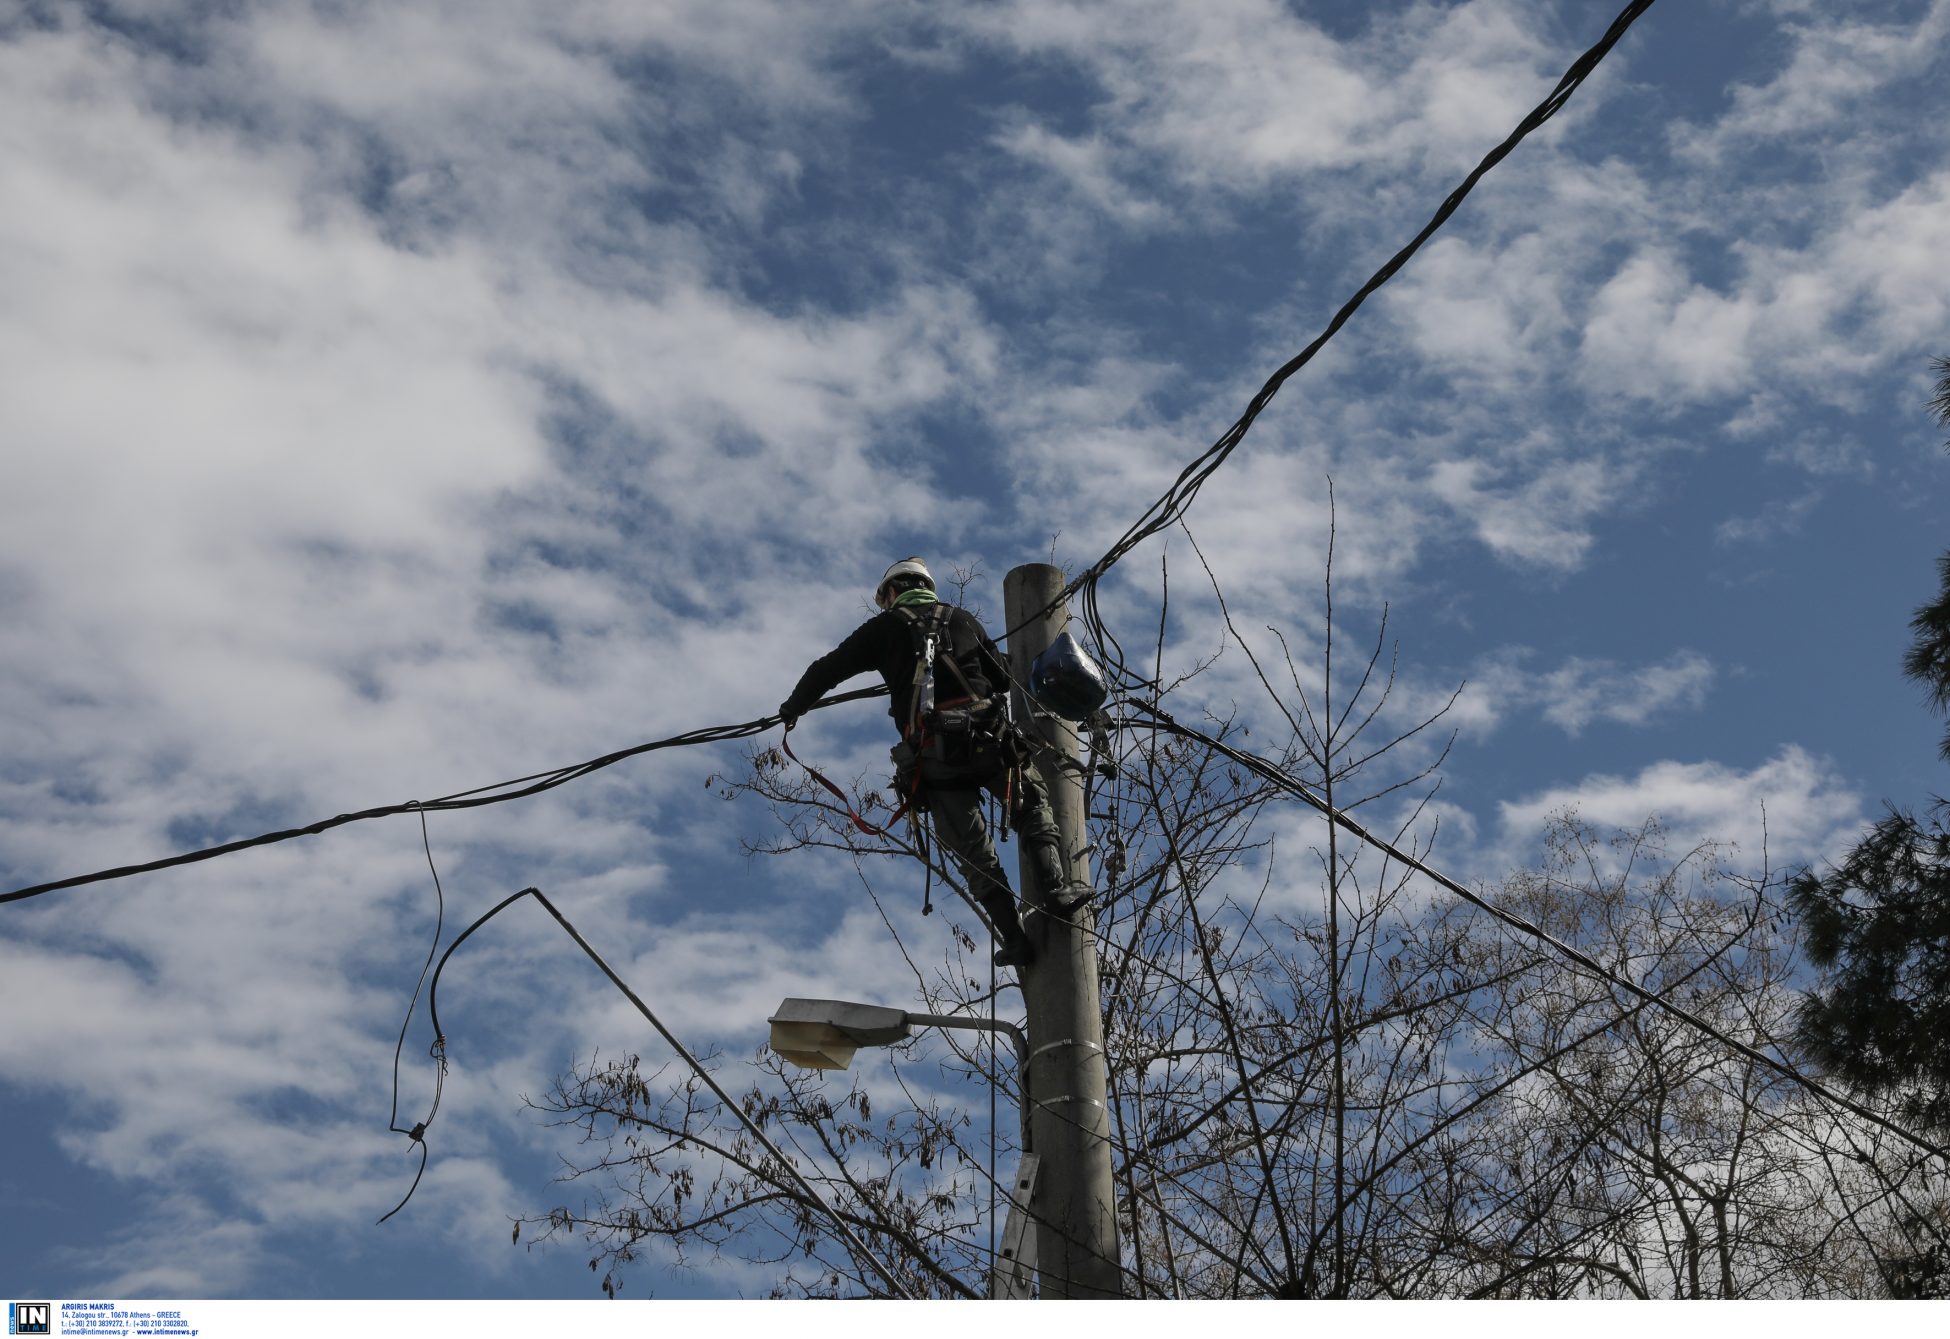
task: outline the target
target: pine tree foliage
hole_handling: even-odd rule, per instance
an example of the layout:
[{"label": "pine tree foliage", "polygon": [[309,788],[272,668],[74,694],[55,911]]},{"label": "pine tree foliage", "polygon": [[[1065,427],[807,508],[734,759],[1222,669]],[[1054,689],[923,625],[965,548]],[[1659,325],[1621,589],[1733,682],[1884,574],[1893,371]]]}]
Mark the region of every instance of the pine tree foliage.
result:
[{"label": "pine tree foliage", "polygon": [[[1938,558],[1939,592],[1935,599],[1918,608],[1911,619],[1912,643],[1904,658],[1904,674],[1925,686],[1932,709],[1940,714],[1950,712],[1950,550]],[[1937,377],[1933,396],[1926,405],[1939,427],[1950,430],[1950,358],[1934,358],[1931,366]],[[1941,756],[1950,761],[1950,729],[1946,731],[1940,747]],[[1943,444],[1950,451],[1950,437]]]},{"label": "pine tree foliage", "polygon": [[[1789,896],[1806,929],[1809,956],[1830,972],[1825,983],[1805,1001],[1799,1018],[1801,1040],[1821,1064],[1867,1091],[1893,1095],[1911,1118],[1939,1129],[1950,1128],[1950,832],[1944,824],[1950,807],[1939,799],[1926,820],[1894,808],[1837,867],[1822,877],[1806,871],[1793,882]],[[1903,659],[1904,674],[1924,686],[1932,711],[1950,713],[1950,555],[1938,557],[1939,593],[1911,617],[1912,642]],[[1940,426],[1950,430],[1950,359],[1931,360],[1938,379],[1928,407]],[[1950,761],[1949,730],[1939,750]]]},{"label": "pine tree foliage", "polygon": [[[1925,686],[1931,708],[1939,714],[1950,712],[1950,550],[1938,557],[1939,591],[1936,597],[1916,610],[1910,624],[1914,640],[1903,658],[1904,674]],[[1946,730],[1940,745],[1940,755],[1950,762],[1950,728]],[[1943,392],[1950,396],[1950,383]]]},{"label": "pine tree foliage", "polygon": [[[1931,359],[1932,371],[1937,377],[1934,392],[1926,407],[1940,426],[1950,429],[1950,358],[1939,357]],[[1946,448],[1950,448],[1950,441],[1945,441]]]},{"label": "pine tree foliage", "polygon": [[1790,887],[1790,900],[1803,924],[1809,958],[1830,971],[1822,989],[1809,997],[1800,1014],[1800,1036],[1818,1063],[1870,1092],[1901,1094],[1901,1104],[1912,1119],[1939,1128],[1950,1127],[1950,838],[1939,808],[1926,823],[1902,811],[1892,811],[1825,877],[1804,872]]}]

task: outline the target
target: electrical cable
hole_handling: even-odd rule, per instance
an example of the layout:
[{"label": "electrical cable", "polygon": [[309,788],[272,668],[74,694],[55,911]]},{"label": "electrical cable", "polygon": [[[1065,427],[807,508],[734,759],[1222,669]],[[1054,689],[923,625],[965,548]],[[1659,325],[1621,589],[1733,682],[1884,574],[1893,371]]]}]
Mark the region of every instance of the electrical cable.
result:
[{"label": "electrical cable", "polygon": [[399,1103],[400,1065],[405,1038],[440,942],[444,925],[444,891],[432,854],[424,809],[420,815],[424,850],[436,891],[437,903],[436,926],[428,952],[404,1017],[396,1046],[393,1068],[392,1099],[389,1127],[393,1132],[407,1134],[411,1142],[419,1147],[420,1163],[412,1184],[400,1202],[377,1222],[382,1224],[399,1211],[413,1195],[427,1167],[428,1151],[423,1138],[426,1126],[438,1112],[446,1073],[445,1057],[436,1056],[435,1095],[427,1118],[410,1129],[397,1125]]},{"label": "electrical cable", "polygon": [[412,1130],[397,1126],[399,1102],[399,1071],[404,1042],[412,1017],[441,941],[444,923],[444,891],[432,856],[424,811],[420,815],[424,849],[436,891],[437,902],[436,925],[431,944],[402,1023],[395,1051],[390,1127],[394,1132],[411,1134],[417,1142],[423,1123]]},{"label": "electrical cable", "polygon": [[[301,827],[273,832],[134,865],[122,866],[20,888],[0,894],[0,904],[21,901],[51,892],[158,871],[323,832],[352,823],[406,813],[474,808],[539,794],[641,754],[671,748],[693,746],[755,736],[781,722],[775,715],[735,725],[713,726],[638,745],[575,764],[424,801],[411,801],[342,814]],[[851,691],[825,698],[809,710],[886,695],[888,690],[883,686]]]},{"label": "electrical cable", "polygon": [[[497,914],[525,896],[535,898],[721,1102],[737,1118],[832,1222],[858,1258],[871,1265],[897,1295],[914,1301],[914,1293],[860,1241],[843,1215],[829,1205],[807,1178],[679,1040],[538,888],[529,886],[502,900],[469,925],[449,946],[435,967],[427,991],[430,1021],[436,1036],[432,1048],[443,1076],[446,1068],[446,1037],[439,1024],[436,992],[446,965],[460,945]],[[424,1131],[438,1110],[438,1092],[432,1109],[410,1134],[425,1148]],[[389,1218],[405,1205],[405,1199],[385,1217]],[[422,1153],[422,1173],[426,1162]]]},{"label": "electrical cable", "polygon": [[1359,840],[1421,874],[1509,926],[1551,948],[1609,984],[1682,1021],[1739,1054],[1804,1087],[1810,1093],[1897,1136],[1950,1165],[1950,1149],[1939,1146],[1837,1092],[1769,1054],[1726,1034],[1714,1025],[1631,980],[1616,975],[1588,955],[1513,912],[1501,908],[1387,840],[1376,835],[1341,810],[1327,804],[1312,788],[1256,755],[1233,748],[1197,730],[1182,725],[1157,707],[1135,702],[1129,705],[1154,720],[1163,729],[1202,744],[1300,799]]},{"label": "electrical cable", "polygon": [[[988,1175],[989,1187],[989,1209],[988,1218],[989,1252],[992,1259],[997,1255],[997,1193],[998,1131],[997,1124],[998,1092],[1001,1082],[998,1050],[1000,1029],[995,1028],[998,991],[998,969],[993,959],[994,932],[991,928],[991,952],[988,999],[990,1028],[986,1038],[989,1049]],[[1026,1076],[1019,1076],[1019,1082],[1026,1082]]]},{"label": "electrical cable", "polygon": [[[1136,547],[1183,516],[1208,479],[1226,461],[1285,382],[1307,364],[1338,333],[1369,296],[1390,280],[1457,210],[1479,181],[1533,132],[1552,119],[1654,0],[1633,0],[1619,13],[1601,39],[1572,62],[1551,92],[1517,126],[1505,140],[1490,151],[1441,204],[1421,231],[1377,270],[1335,314],[1313,342],[1273,373],[1237,420],[1206,451],[1184,467],[1171,486],[1091,568],[1072,580],[1055,600],[1032,618],[1041,616],[1069,596],[1082,592],[1086,625],[1100,638],[1100,647],[1117,647],[1096,610],[1095,585],[1113,566]],[[1109,661],[1123,674],[1121,649]]]}]

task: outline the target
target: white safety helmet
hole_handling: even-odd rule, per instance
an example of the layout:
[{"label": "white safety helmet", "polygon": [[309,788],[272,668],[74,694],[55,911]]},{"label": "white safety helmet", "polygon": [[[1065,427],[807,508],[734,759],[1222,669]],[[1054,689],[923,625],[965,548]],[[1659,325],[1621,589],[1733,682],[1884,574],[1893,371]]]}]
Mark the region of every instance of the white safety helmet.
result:
[{"label": "white safety helmet", "polygon": [[889,609],[900,590],[910,588],[915,585],[924,585],[931,591],[935,589],[935,582],[923,560],[918,555],[900,560],[889,567],[884,574],[876,590],[875,603],[882,610]]}]

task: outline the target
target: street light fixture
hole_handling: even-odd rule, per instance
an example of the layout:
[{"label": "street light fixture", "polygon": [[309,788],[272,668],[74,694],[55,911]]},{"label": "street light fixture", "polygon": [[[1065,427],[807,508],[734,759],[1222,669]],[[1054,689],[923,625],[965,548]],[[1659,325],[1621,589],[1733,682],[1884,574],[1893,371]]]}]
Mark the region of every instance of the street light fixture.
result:
[{"label": "street light fixture", "polygon": [[783,1058],[801,1067],[824,1070],[846,1070],[858,1047],[892,1045],[912,1035],[907,1013],[888,1007],[840,1001],[787,998],[770,1019],[769,1047]]},{"label": "street light fixture", "polygon": [[908,1038],[914,1027],[962,1028],[1007,1033],[1013,1042],[1019,1065],[1025,1060],[1027,1043],[1020,1029],[1011,1023],[969,1015],[916,1014],[885,1006],[845,1001],[787,998],[770,1019],[769,1047],[783,1058],[802,1067],[827,1070],[846,1070],[858,1048],[891,1045]]},{"label": "street light fixture", "polygon": [[769,1047],[785,1060],[802,1067],[825,1070],[845,1070],[859,1047],[892,1045],[909,1037],[914,1027],[956,1028],[1008,1033],[1014,1046],[1021,1089],[1019,1115],[1023,1152],[1010,1197],[1010,1210],[991,1276],[991,1298],[1028,1298],[1035,1270],[1036,1240],[1029,1208],[1037,1180],[1038,1158],[1029,1148],[1028,1045],[1022,1030],[1010,1023],[971,1015],[916,1014],[885,1006],[845,1001],[787,998],[770,1019]]}]

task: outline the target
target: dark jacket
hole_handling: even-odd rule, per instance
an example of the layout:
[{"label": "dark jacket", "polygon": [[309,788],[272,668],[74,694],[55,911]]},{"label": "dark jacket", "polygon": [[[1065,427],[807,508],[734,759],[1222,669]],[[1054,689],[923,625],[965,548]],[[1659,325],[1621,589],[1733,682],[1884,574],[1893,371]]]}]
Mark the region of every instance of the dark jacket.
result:
[{"label": "dark jacket", "polygon": [[899,727],[909,721],[918,641],[911,629],[910,615],[929,615],[937,606],[948,609],[947,635],[937,642],[936,701],[947,702],[963,695],[962,681],[944,662],[950,653],[976,698],[987,698],[1007,682],[1006,666],[996,646],[976,618],[959,607],[945,605],[883,611],[861,625],[834,650],[810,664],[782,708],[794,716],[802,714],[846,679],[876,669],[891,691],[890,715]]}]

